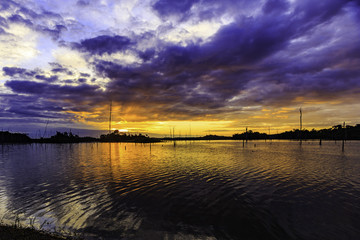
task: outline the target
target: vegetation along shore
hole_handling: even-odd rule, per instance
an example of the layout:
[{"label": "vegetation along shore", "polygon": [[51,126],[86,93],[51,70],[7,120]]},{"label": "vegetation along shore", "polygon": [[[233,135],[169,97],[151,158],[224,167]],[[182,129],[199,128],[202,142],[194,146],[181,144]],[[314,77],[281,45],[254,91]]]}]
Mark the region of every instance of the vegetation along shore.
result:
[{"label": "vegetation along shore", "polygon": [[188,137],[180,137],[171,136],[173,137],[155,138],[149,137],[148,135],[123,133],[116,130],[111,133],[102,135],[98,138],[90,137],[80,137],[69,132],[58,132],[54,135],[48,138],[31,139],[27,134],[21,133],[12,133],[8,131],[0,131],[0,143],[69,143],[92,142],[129,142],[148,143],[172,140],[250,140],[273,139],[308,140],[312,139],[333,140],[360,140],[360,124],[356,124],[355,126],[348,125],[345,127],[341,125],[337,125],[330,128],[317,130],[313,129],[309,131],[305,129],[302,130],[296,129],[277,134],[270,134],[255,132],[248,130],[242,133],[237,133],[230,136],[207,135],[200,137],[186,136]]},{"label": "vegetation along shore", "polygon": [[0,240],[67,240],[65,239],[72,240],[76,239],[78,240],[82,238],[75,238],[67,236],[63,236],[57,233],[51,233],[40,230],[37,230],[33,228],[24,228],[16,226],[10,226],[0,225]]}]

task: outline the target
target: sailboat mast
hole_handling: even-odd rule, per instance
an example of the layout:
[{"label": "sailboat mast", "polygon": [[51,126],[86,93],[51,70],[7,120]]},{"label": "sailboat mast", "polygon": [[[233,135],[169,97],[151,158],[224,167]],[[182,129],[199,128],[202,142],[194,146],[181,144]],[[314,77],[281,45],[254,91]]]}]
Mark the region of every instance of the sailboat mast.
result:
[{"label": "sailboat mast", "polygon": [[112,110],[112,99],[110,102],[109,117],[109,135],[111,132],[111,124]]},{"label": "sailboat mast", "polygon": [[299,110],[300,112],[300,129],[299,133],[300,145],[302,144],[302,131],[301,133],[302,129],[302,109],[301,106]]},{"label": "sailboat mast", "polygon": [[299,109],[300,113],[300,132],[302,129],[302,109],[301,108]]}]

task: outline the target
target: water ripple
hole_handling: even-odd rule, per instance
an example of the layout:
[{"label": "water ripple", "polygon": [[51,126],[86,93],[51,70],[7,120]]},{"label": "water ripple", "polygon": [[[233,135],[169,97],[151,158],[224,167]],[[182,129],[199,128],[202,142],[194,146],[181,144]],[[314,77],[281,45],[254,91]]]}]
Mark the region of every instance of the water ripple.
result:
[{"label": "water ripple", "polygon": [[26,224],[26,217],[34,216],[38,218],[38,226],[45,221],[49,223],[49,227],[62,227],[74,232],[84,232],[89,238],[101,236],[105,239],[160,239],[342,239],[358,239],[360,226],[358,220],[360,216],[360,179],[359,175],[360,165],[359,142],[350,142],[346,152],[342,153],[332,142],[324,142],[322,146],[310,142],[301,146],[296,142],[279,141],[267,142],[259,141],[242,145],[243,142],[219,141],[217,142],[178,142],[175,148],[172,143],[148,144],[117,143],[81,144],[39,144],[5,147],[0,153],[0,214],[5,216],[5,221],[13,221],[16,214],[25,214],[22,223]]}]

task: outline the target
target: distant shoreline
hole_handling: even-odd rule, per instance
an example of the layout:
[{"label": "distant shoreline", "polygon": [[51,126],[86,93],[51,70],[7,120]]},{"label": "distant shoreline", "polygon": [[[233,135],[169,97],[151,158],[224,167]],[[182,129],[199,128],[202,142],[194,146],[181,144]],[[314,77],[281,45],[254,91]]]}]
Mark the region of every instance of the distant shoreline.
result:
[{"label": "distant shoreline", "polygon": [[31,139],[27,134],[19,133],[13,133],[0,131],[0,144],[3,143],[69,143],[92,142],[123,142],[146,143],[153,143],[165,141],[186,141],[209,140],[241,140],[245,141],[252,140],[295,140],[299,141],[314,140],[332,140],[336,141],[343,140],[360,140],[360,124],[356,124],[355,126],[336,125],[331,128],[318,130],[312,129],[311,131],[304,129],[302,130],[296,129],[277,134],[270,134],[255,132],[251,130],[241,133],[242,134],[237,133],[230,137],[227,136],[209,135],[198,137],[178,136],[177,138],[174,134],[170,137],[156,138],[141,134],[122,133],[117,130],[111,133],[102,135],[98,138],[90,137],[80,137],[69,132],[59,132],[49,138]]},{"label": "distant shoreline", "polygon": [[[37,144],[69,144],[90,143],[126,143],[149,144],[154,143],[175,142],[198,141],[231,141],[246,142],[244,143],[255,141],[260,141],[271,142],[272,140],[281,141],[285,141],[300,142],[300,140],[296,139],[275,139],[277,138],[269,139],[251,139],[247,140],[227,138],[225,139],[181,139],[177,138],[179,139],[169,139],[163,140],[165,139],[160,139],[156,141],[146,142],[124,141],[106,141],[108,142],[100,141],[95,141],[87,142],[89,141],[67,142],[58,142],[42,141],[20,142],[0,142],[0,145],[16,145]],[[323,142],[332,142],[341,141],[343,140],[329,139],[303,139],[302,142],[308,142],[313,141],[320,142],[320,140]],[[348,139],[343,141],[349,141],[360,141],[360,139]]]}]

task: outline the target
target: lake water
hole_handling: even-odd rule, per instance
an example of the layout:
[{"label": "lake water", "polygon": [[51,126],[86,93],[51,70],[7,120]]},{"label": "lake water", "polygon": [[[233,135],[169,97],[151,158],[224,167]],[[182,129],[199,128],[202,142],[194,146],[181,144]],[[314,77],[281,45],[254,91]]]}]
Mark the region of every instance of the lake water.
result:
[{"label": "lake water", "polygon": [[139,239],[316,239],[360,239],[360,142],[348,141],[342,153],[341,142],[325,141],[321,145],[316,141],[303,142],[301,146],[297,141],[252,141],[244,144],[240,141],[200,141],[196,142],[177,142],[175,147],[172,142],[150,144],[118,143],[44,144],[14,145],[0,145],[0,220],[5,223],[19,222],[24,226],[33,225],[37,228],[83,234],[90,239]]}]

